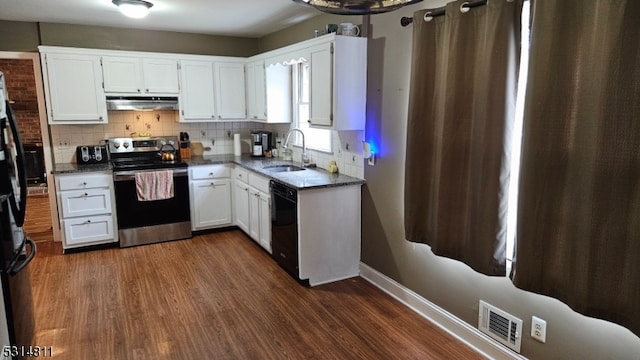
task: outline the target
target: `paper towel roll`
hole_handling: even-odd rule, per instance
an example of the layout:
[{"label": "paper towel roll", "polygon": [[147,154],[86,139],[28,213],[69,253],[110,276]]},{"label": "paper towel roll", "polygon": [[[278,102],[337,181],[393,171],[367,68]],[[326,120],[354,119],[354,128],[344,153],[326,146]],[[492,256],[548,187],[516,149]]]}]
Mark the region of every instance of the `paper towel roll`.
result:
[{"label": "paper towel roll", "polygon": [[241,156],[241,149],[240,134],[236,133],[234,135],[234,155],[237,156]]}]

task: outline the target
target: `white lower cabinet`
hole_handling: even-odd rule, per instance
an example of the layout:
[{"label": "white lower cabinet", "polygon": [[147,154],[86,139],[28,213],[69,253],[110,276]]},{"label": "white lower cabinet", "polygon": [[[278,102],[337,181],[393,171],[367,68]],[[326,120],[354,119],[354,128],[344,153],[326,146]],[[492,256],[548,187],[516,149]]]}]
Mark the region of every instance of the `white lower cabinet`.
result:
[{"label": "white lower cabinet", "polygon": [[269,253],[271,253],[271,234],[270,211],[271,201],[269,193],[269,179],[253,172],[249,172],[243,169],[237,168],[234,171],[234,184],[235,224],[244,231],[254,240]]},{"label": "white lower cabinet", "polygon": [[63,244],[63,249],[114,242],[118,240],[115,225],[115,211],[112,205],[115,201],[114,197],[112,176],[111,172],[99,172],[95,173],[56,174],[57,195],[59,207],[59,221],[62,232]]},{"label": "white lower cabinet", "polygon": [[106,242],[112,242],[115,236],[113,217],[109,215],[100,215],[102,216],[85,217],[66,219],[62,221],[66,240],[67,247],[105,241]]},{"label": "white lower cabinet", "polygon": [[202,230],[231,225],[232,224],[231,199],[231,192],[230,170],[228,166],[224,165],[207,165],[192,167],[189,172],[190,180],[190,196],[191,208],[192,230]]}]

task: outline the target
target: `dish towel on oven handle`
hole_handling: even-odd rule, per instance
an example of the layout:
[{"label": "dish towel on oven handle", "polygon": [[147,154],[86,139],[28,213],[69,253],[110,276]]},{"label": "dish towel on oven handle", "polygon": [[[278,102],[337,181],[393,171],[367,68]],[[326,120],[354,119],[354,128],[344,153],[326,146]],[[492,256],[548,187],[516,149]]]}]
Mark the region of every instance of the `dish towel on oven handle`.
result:
[{"label": "dish towel on oven handle", "polygon": [[135,173],[135,178],[136,190],[138,201],[150,201],[163,200],[171,198],[174,196],[173,170],[161,170],[159,171],[153,171],[139,172]]}]

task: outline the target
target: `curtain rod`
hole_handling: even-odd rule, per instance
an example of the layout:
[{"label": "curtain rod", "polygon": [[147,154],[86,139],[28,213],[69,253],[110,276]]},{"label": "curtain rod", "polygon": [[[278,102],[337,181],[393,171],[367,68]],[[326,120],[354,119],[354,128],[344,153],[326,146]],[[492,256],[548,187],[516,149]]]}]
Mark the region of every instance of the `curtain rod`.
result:
[{"label": "curtain rod", "polygon": [[[469,9],[479,6],[486,5],[489,0],[476,0],[472,1],[466,2],[461,5],[461,11],[463,7]],[[445,8],[442,8],[425,13],[425,17],[435,17],[445,15]],[[412,17],[402,17],[400,21],[402,27],[405,27],[414,22]]]}]

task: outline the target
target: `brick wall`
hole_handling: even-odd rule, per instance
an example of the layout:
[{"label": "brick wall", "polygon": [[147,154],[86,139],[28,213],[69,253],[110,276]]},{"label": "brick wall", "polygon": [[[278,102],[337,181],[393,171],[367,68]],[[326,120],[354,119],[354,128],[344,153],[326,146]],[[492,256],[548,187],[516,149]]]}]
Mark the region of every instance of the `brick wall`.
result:
[{"label": "brick wall", "polygon": [[14,102],[11,106],[16,116],[22,137],[24,143],[42,143],[42,137],[40,127],[40,123],[35,79],[32,60],[26,59],[0,59],[0,70],[4,73],[7,84],[9,99]]}]

